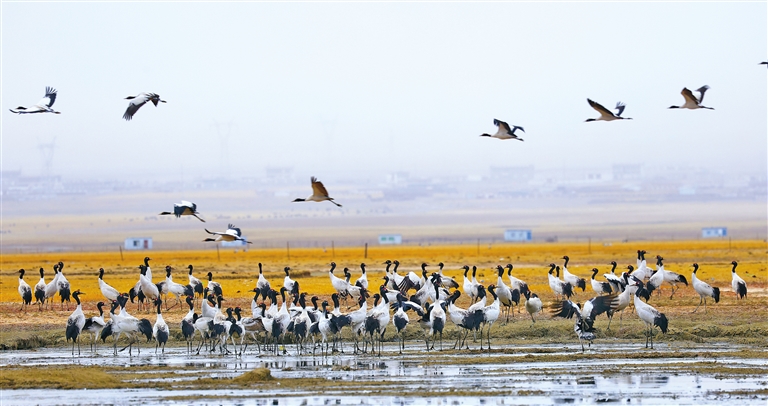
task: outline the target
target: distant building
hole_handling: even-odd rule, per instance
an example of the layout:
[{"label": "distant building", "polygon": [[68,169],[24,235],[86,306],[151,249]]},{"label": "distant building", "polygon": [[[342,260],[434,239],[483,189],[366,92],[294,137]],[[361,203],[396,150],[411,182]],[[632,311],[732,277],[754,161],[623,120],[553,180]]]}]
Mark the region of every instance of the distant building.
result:
[{"label": "distant building", "polygon": [[126,238],[124,244],[124,248],[127,250],[135,250],[152,249],[153,243],[151,237],[140,237],[138,238]]},{"label": "distant building", "polygon": [[531,230],[506,230],[504,233],[504,241],[532,241],[532,234]]},{"label": "distant building", "polygon": [[642,164],[614,164],[612,168],[613,180],[636,180],[642,177]]},{"label": "distant building", "polygon": [[402,236],[399,234],[387,234],[383,235],[378,235],[378,240],[379,244],[386,245],[397,245],[402,244]]},{"label": "distant building", "polygon": [[503,179],[509,181],[514,181],[522,183],[528,182],[534,179],[536,172],[535,168],[532,164],[527,166],[490,166],[490,177],[493,179]]},{"label": "distant building", "polygon": [[727,236],[727,228],[725,227],[713,227],[709,228],[702,228],[702,238],[708,238],[723,237]]}]

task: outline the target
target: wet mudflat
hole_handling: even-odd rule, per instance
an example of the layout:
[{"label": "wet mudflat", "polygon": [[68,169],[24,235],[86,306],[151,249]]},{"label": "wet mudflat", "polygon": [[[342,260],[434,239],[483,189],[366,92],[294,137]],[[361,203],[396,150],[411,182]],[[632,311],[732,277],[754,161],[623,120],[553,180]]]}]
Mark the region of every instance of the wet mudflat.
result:
[{"label": "wet mudflat", "polygon": [[[155,355],[154,349],[143,348],[140,355],[112,355],[111,348],[99,347],[95,354],[86,349],[80,358],[61,348],[3,352],[0,357],[3,373],[29,373],[27,368],[63,368],[70,365],[96,366],[118,377],[123,387],[88,389],[3,389],[2,404],[188,404],[192,403],[293,405],[336,404],[588,404],[608,402],[627,404],[717,404],[738,399],[743,404],[765,404],[768,399],[768,352],[726,343],[684,347],[659,344],[655,350],[647,350],[642,346],[623,343],[602,345],[582,354],[579,347],[558,345],[502,346],[490,353],[452,351],[432,352],[410,350],[401,356],[394,345],[385,346],[383,356],[340,354],[325,357],[308,355],[296,356],[293,345],[288,346],[286,355],[262,354],[250,349],[243,357],[205,353],[188,355],[185,348],[169,348],[164,355]],[[267,368],[272,378],[259,382],[231,383],[250,371]]]}]

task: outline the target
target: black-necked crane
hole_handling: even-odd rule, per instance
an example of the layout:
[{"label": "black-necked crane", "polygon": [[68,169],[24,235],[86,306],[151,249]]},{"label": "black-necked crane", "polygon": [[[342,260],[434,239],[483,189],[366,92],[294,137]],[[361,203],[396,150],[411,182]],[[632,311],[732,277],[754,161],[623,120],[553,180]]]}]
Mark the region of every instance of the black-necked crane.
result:
[{"label": "black-necked crane", "polygon": [[363,288],[368,289],[369,285],[366,272],[366,264],[361,262],[360,266],[362,273],[362,274],[355,282],[356,286],[359,283]]},{"label": "black-necked crane", "polygon": [[439,268],[438,274],[440,277],[442,287],[446,289],[458,289],[459,285],[455,279],[447,277],[443,273],[444,264],[445,263],[441,262],[437,264]]},{"label": "black-necked crane", "polygon": [[129,347],[129,355],[132,355],[132,345],[136,339],[135,335],[138,334],[145,336],[148,343],[152,338],[152,325],[148,319],[139,319],[127,313],[125,309],[125,305],[128,299],[123,294],[118,298],[118,302],[121,309],[118,315],[113,313],[110,321],[102,331],[100,336],[103,342],[109,335],[115,335],[113,347],[114,353],[117,356],[117,343],[121,335],[125,333],[129,338],[129,344],[121,349],[120,352]]},{"label": "black-necked crane", "polygon": [[[326,301],[322,301],[322,312],[317,322],[313,323],[310,329],[310,334],[319,333],[321,336],[321,341],[320,345],[323,355],[327,356],[329,348],[329,345],[327,341],[329,336],[335,337],[339,330],[339,328],[336,323],[336,316],[328,312],[329,303]],[[317,347],[313,346],[313,356]]]},{"label": "black-necked crane", "polygon": [[590,99],[587,99],[589,105],[601,115],[597,118],[591,118],[586,120],[586,122],[601,121],[627,120],[631,120],[633,118],[622,117],[621,115],[625,108],[625,104],[619,101],[616,105],[615,109],[617,110],[617,113],[615,114],[600,104]]},{"label": "black-necked crane", "polygon": [[85,324],[86,319],[82,310],[82,306],[79,297],[81,293],[78,289],[72,295],[75,299],[77,306],[68,319],[66,329],[66,341],[73,340],[72,355],[74,355],[74,349],[75,343],[77,343],[78,349],[78,355],[80,355],[80,347],[78,338]]},{"label": "black-necked crane", "polygon": [[599,271],[597,268],[593,268],[592,272],[591,281],[591,286],[594,292],[599,295],[608,294],[612,294],[613,290],[610,282],[596,281],[595,277]]},{"label": "black-necked crane", "polygon": [[169,330],[168,326],[163,317],[161,311],[162,300],[158,297],[154,302],[155,308],[156,306],[157,317],[153,327],[153,336],[156,342],[156,349],[155,353],[157,353],[158,347],[162,347],[162,352],[164,355],[164,349],[169,337]]},{"label": "black-necked crane", "polygon": [[[404,277],[402,281],[398,285],[398,289],[400,292],[407,293],[411,289],[419,290],[425,282],[425,279],[420,277],[413,271],[409,271]],[[423,262],[421,266],[423,274],[426,274],[426,267],[429,265]]]},{"label": "black-necked crane", "polygon": [[107,300],[111,302],[117,300],[117,297],[120,296],[120,292],[105,282],[103,280],[103,276],[105,272],[103,268],[99,268],[99,274],[98,281],[101,293]]},{"label": "black-necked crane", "polygon": [[412,302],[405,302],[402,294],[398,294],[396,304],[396,310],[392,317],[392,322],[395,327],[396,335],[400,342],[398,348],[401,355],[405,348],[404,341],[405,339],[404,332],[410,320],[406,312],[409,310],[416,310],[423,315],[423,310],[419,307],[415,307],[410,304]]},{"label": "black-necked crane", "polygon": [[476,291],[479,292],[479,286],[481,285],[477,279],[477,267],[474,265],[473,264],[472,271],[472,276],[471,281],[474,286]]},{"label": "black-necked crane", "polygon": [[201,341],[196,352],[198,355],[202,347],[210,338],[210,333],[213,329],[214,323],[212,318],[199,316],[195,312],[193,315],[192,324],[196,332],[200,332],[201,337]]},{"label": "black-necked crane", "polygon": [[250,335],[253,340],[257,345],[257,350],[261,352],[259,341],[260,341],[256,336],[267,332],[263,320],[265,316],[265,304],[261,303],[259,308],[261,313],[259,314],[254,313],[253,317],[241,318],[241,311],[240,307],[235,307],[234,311],[238,318],[237,322],[241,327],[243,331],[240,341],[241,353],[247,349],[248,343],[244,341],[246,335]]},{"label": "black-necked crane", "polygon": [[149,299],[153,301],[158,298],[160,298],[160,290],[158,286],[147,276],[147,268],[144,264],[139,266],[140,272],[141,292]]},{"label": "black-necked crane", "polygon": [[[167,288],[168,292],[176,297],[177,301],[171,308],[175,307],[177,305],[181,305],[181,297],[194,296],[194,289],[191,284],[185,285],[180,284],[175,282],[172,277],[172,272],[173,268],[169,266],[166,266],[166,276],[165,285]],[[166,301],[166,310],[168,310],[167,303]]]},{"label": "black-necked crane", "polygon": [[180,323],[181,332],[187,344],[187,350],[189,354],[191,352],[192,342],[195,334],[194,319],[195,314],[194,309],[194,297],[190,295],[186,297],[185,301],[189,307],[189,311],[187,313],[182,319]]},{"label": "black-necked crane", "polygon": [[637,250],[637,267],[635,271],[631,271],[631,275],[643,281],[650,278],[653,274],[653,270],[647,266],[645,255],[647,252],[644,250]]},{"label": "black-necked crane", "polygon": [[714,108],[701,105],[706,91],[709,89],[709,86],[705,85],[696,90],[700,95],[698,98],[687,88],[683,88],[681,93],[685,100],[685,104],[678,106],[670,106],[669,109],[709,109],[714,110]]},{"label": "black-necked crane", "polygon": [[174,203],[174,207],[173,212],[167,212],[169,211],[162,212],[158,215],[175,215],[178,219],[182,216],[192,216],[196,218],[202,222],[205,222],[205,220],[199,217],[200,212],[197,212],[197,207],[195,203],[183,200],[182,199],[181,203]]},{"label": "black-necked crane", "polygon": [[[416,293],[410,296],[409,300],[422,306],[423,306],[429,301],[435,302],[439,299],[446,299],[449,295],[447,290],[439,274],[435,273],[429,277],[428,282],[423,285]],[[435,297],[435,291],[432,286],[432,285],[436,280],[441,284],[440,297]]]},{"label": "black-necked crane", "polygon": [[502,140],[513,139],[521,141],[525,141],[516,135],[515,131],[519,129],[520,131],[525,132],[524,128],[520,126],[513,125],[512,128],[505,122],[496,119],[492,122],[499,128],[496,133],[492,135],[490,134],[484,133],[479,136],[484,137],[488,137],[500,139]]},{"label": "black-necked crane", "polygon": [[[442,344],[443,332],[447,318],[446,315],[445,308],[447,304],[446,301],[437,301],[432,307],[430,313],[430,323],[431,327],[429,335],[433,338],[436,334],[440,334],[440,351],[442,351]],[[436,290],[436,295],[439,295],[439,283],[433,285]],[[431,340],[433,341],[432,348],[434,348],[434,338]]]},{"label": "black-necked crane", "polygon": [[596,337],[594,333],[594,329],[582,315],[582,311],[578,305],[569,300],[567,301],[559,302],[553,305],[554,313],[553,315],[557,317],[571,318],[575,315],[574,331],[579,339],[583,353],[585,350],[583,343],[584,341],[588,341],[590,348],[593,341]]},{"label": "black-necked crane", "polygon": [[250,291],[255,292],[250,305],[251,309],[252,317],[257,317],[257,316],[261,311],[259,308],[261,304],[264,304],[265,309],[266,308],[266,304],[262,301],[260,304],[258,301],[260,294],[261,293],[255,288]]},{"label": "black-necked crane", "polygon": [[57,289],[58,273],[58,264],[54,264],[53,267],[54,272],[54,276],[49,283],[46,284],[44,292],[44,300],[48,302],[48,306],[50,309],[51,303],[53,298],[57,292],[58,288]]},{"label": "black-necked crane", "polygon": [[394,260],[393,263],[393,267],[392,274],[394,278],[395,285],[395,287],[390,289],[397,290],[399,285],[400,286],[403,282],[403,280],[407,277],[402,275],[398,274],[398,269],[400,264],[399,260]]},{"label": "black-necked crane", "polygon": [[389,300],[385,291],[386,286],[381,284],[380,289],[381,298],[384,300],[372,309],[369,313],[366,318],[364,327],[366,335],[370,336],[372,352],[374,355],[376,352],[376,344],[378,340],[379,355],[381,355],[381,351],[383,348],[383,338],[390,320],[389,307]]},{"label": "black-necked crane", "polygon": [[213,295],[208,293],[210,291],[206,288],[204,291],[204,299],[201,304],[201,317],[205,317],[213,319],[219,313],[219,309],[217,306],[216,299]]},{"label": "black-necked crane", "polygon": [[736,268],[738,265],[737,261],[732,261],[731,263],[733,267],[732,270],[732,284],[731,284],[733,291],[739,299],[744,299],[747,295],[747,287],[745,282],[736,272]]},{"label": "black-necked crane", "polygon": [[104,302],[97,302],[97,308],[99,312],[99,316],[92,316],[85,319],[85,323],[80,333],[87,333],[91,334],[92,338],[91,343],[91,349],[93,352],[93,346],[98,338],[101,331],[105,326],[106,322],[103,317],[104,312],[103,310]]},{"label": "black-necked crane", "polygon": [[26,311],[26,307],[31,304],[32,300],[32,289],[23,278],[24,278],[25,270],[20,268],[19,273],[19,282],[18,291],[21,297],[22,301],[22,305],[20,310],[24,309]]},{"label": "black-necked crane", "polygon": [[[507,277],[509,281],[510,285],[509,284],[511,290],[517,289],[523,297],[529,290],[528,284],[524,281],[512,275],[513,265],[509,263],[505,267],[507,270]],[[519,302],[518,304],[518,313],[522,312],[519,307]]]},{"label": "black-necked crane", "polygon": [[[134,303],[134,298],[138,298],[139,302],[138,305],[138,309],[141,310],[146,296],[141,290],[141,277],[139,277],[139,280],[135,283],[134,287],[129,290],[129,295],[131,303]],[[149,264],[150,259],[152,258],[146,257],[143,259],[146,270],[146,275],[151,282],[153,280],[151,268]]]},{"label": "black-necked crane", "polygon": [[[610,326],[615,312],[621,311],[620,320],[620,329],[622,323],[624,311],[632,301],[632,295],[634,295],[639,287],[644,285],[641,281],[635,277],[631,277],[634,282],[630,282],[628,279],[630,278],[629,274],[633,268],[631,265],[628,266],[629,272],[623,272],[624,285],[625,289],[618,294],[618,304],[614,310],[610,310],[606,313],[609,319],[609,323],[606,330],[610,330]],[[643,298],[648,299],[647,295]],[[647,289],[643,291],[647,293]]]},{"label": "black-necked crane", "polygon": [[543,305],[541,300],[536,293],[531,293],[530,291],[526,291],[525,294],[526,300],[525,307],[527,311],[531,317],[533,323],[535,323],[534,314],[539,313],[542,309]]},{"label": "black-necked crane", "polygon": [[368,310],[366,300],[361,297],[358,302],[359,308],[356,310],[350,312],[345,315],[340,312],[340,307],[338,304],[338,293],[336,297],[332,296],[335,307],[333,313],[336,314],[339,319],[339,324],[340,328],[344,325],[349,325],[351,330],[354,341],[354,354],[358,353],[359,349],[359,340],[363,333]]},{"label": "black-necked crane", "polygon": [[679,274],[673,271],[665,270],[664,277],[664,281],[670,284],[672,289],[671,288],[672,292],[669,299],[671,299],[676,291],[679,290],[678,283],[682,283],[688,287],[688,282],[685,276]]},{"label": "black-necked crane", "polygon": [[56,287],[61,299],[62,308],[63,310],[64,302],[65,300],[67,303],[67,310],[69,310],[70,298],[71,293],[70,284],[66,277],[64,276],[63,271],[64,266],[63,262],[59,261],[58,264],[58,272],[56,280]]},{"label": "black-necked crane", "polygon": [[664,273],[666,272],[663,265],[663,257],[657,254],[657,263],[656,261],[657,268],[656,272],[650,275],[646,288],[651,294],[655,289],[659,289],[663,283],[665,279]]},{"label": "black-necked crane", "polygon": [[615,274],[615,270],[617,266],[616,261],[611,261],[612,268],[610,272],[602,275],[610,284],[611,288],[613,292],[623,292],[626,286],[626,282],[621,278]]},{"label": "black-necked crane", "polygon": [[50,113],[61,114],[61,113],[52,109],[52,105],[53,105],[55,101],[57,96],[57,90],[51,87],[46,87],[45,96],[35,105],[29,107],[19,106],[15,109],[10,109],[11,112],[18,114]]},{"label": "black-necked crane", "polygon": [[318,181],[316,177],[312,176],[311,179],[311,183],[313,194],[306,198],[297,198],[292,202],[319,202],[328,201],[339,207],[343,206],[335,202],[333,198],[329,197],[328,193],[322,182]]},{"label": "black-necked crane", "polygon": [[648,348],[649,339],[651,348],[653,348],[653,331],[657,325],[663,333],[666,333],[668,328],[668,320],[665,315],[641,300],[640,297],[644,295],[649,295],[650,292],[647,292],[643,287],[639,287],[635,294],[634,301],[635,310],[639,317],[645,324],[647,328],[646,333],[646,348]]},{"label": "black-necked crane", "polygon": [[415,311],[420,316],[418,321],[419,325],[422,330],[424,334],[425,343],[427,351],[430,351],[429,340],[432,328],[431,317],[431,312],[433,305],[427,303],[424,307],[424,312]]},{"label": "black-necked crane", "polygon": [[337,266],[335,262],[330,262],[329,276],[332,286],[344,301],[346,303],[347,298],[349,293],[347,288],[350,284],[343,279],[336,277],[333,272]]},{"label": "black-necked crane", "polygon": [[298,287],[298,286],[294,280],[290,278],[290,272],[291,268],[287,266],[283,268],[285,273],[284,281],[283,285],[288,292],[292,294],[297,294],[299,289],[293,290]]},{"label": "black-necked crane", "polygon": [[484,303],[481,303],[480,306],[473,305],[472,311],[469,309],[463,309],[455,305],[456,300],[460,297],[461,292],[456,290],[444,301],[447,305],[447,313],[453,323],[464,330],[463,333],[459,333],[453,348],[457,348],[461,349],[464,345],[466,337],[471,330],[475,334],[482,326],[484,316],[482,310]]},{"label": "black-necked crane", "polygon": [[301,355],[304,348],[304,343],[308,335],[309,329],[312,323],[312,321],[306,308],[306,292],[301,292],[298,298],[298,302],[300,306],[300,310],[296,316],[291,319],[286,331],[293,333],[296,344],[297,355]]},{"label": "black-necked crane", "polygon": [[[472,283],[472,281],[467,275],[470,269],[469,265],[465,265],[461,268],[464,270],[463,275],[463,281],[462,288],[465,294],[472,299],[476,296],[476,292]],[[473,302],[474,304],[474,299]]]},{"label": "black-necked crane", "polygon": [[202,298],[204,287],[202,283],[199,279],[192,275],[193,271],[193,265],[189,264],[187,268],[188,268],[188,276],[189,284],[192,288],[194,292]]},{"label": "black-necked crane", "polygon": [[498,274],[496,288],[496,293],[501,304],[506,307],[506,318],[505,323],[508,322],[510,310],[513,304],[519,305],[520,297],[520,291],[517,289],[510,289],[503,281],[504,269],[500,264],[497,267]]},{"label": "black-necked crane", "polygon": [[166,103],[166,101],[161,99],[159,95],[154,93],[142,92],[135,96],[129,96],[124,99],[130,100],[129,105],[124,113],[123,117],[126,121],[130,121],[135,113],[145,104],[150,101],[157,107],[159,102]]},{"label": "black-necked crane", "polygon": [[232,224],[228,224],[228,229],[223,232],[212,232],[206,229],[205,230],[208,234],[215,235],[215,238],[207,238],[202,241],[205,242],[218,242],[223,241],[227,242],[238,241],[242,241],[249,244],[252,244],[252,242],[242,238],[242,234],[241,229],[236,227]]},{"label": "black-necked crane", "polygon": [[[492,326],[498,319],[500,315],[500,300],[498,296],[495,291],[497,287],[492,284],[488,286],[488,290],[492,295],[494,299],[490,305],[484,306],[482,310],[483,314],[483,324],[488,326],[487,334],[488,346],[488,351],[492,350],[491,349],[490,338],[490,331]],[[480,339],[481,345],[481,350],[483,349],[482,340],[482,327],[480,328],[481,335]]]},{"label": "black-necked crane", "polygon": [[[274,350],[277,355],[278,351],[278,342],[282,339],[284,344],[285,333],[287,332],[287,328],[291,321],[290,315],[287,309],[287,305],[284,297],[285,291],[284,287],[279,290],[283,296],[283,301],[281,306],[271,323],[271,329],[267,328],[268,332],[274,340]],[[283,354],[288,351],[283,350]],[[267,323],[265,323],[265,328],[267,327]]]},{"label": "black-necked crane", "polygon": [[700,303],[692,313],[696,312],[703,302],[704,303],[705,313],[706,315],[706,303],[707,297],[711,297],[718,304],[720,297],[720,289],[717,287],[713,287],[697,278],[697,272],[700,266],[696,263],[695,263],[692,265],[694,269],[692,273],[692,283],[693,287],[696,292],[700,297]]},{"label": "black-necked crane", "polygon": [[[367,299],[369,296],[368,290],[363,287],[361,282],[357,282],[353,285],[346,281],[346,289],[348,296],[352,298],[356,301],[361,297]],[[345,268],[344,271],[348,279],[351,278],[351,274],[347,268]],[[394,296],[390,296],[390,301],[394,301]]]},{"label": "black-necked crane", "polygon": [[[386,270],[388,277],[389,275],[388,288],[395,290],[399,288],[398,287],[403,281],[404,277],[398,274],[397,270],[400,264],[398,260],[392,261],[388,260],[384,262],[387,265]],[[390,265],[394,265],[393,270],[392,268],[391,274],[389,273]]]},{"label": "black-necked crane", "polygon": [[569,283],[572,287],[576,288],[577,287],[582,289],[584,292],[586,288],[586,280],[570,273],[567,268],[569,260],[569,258],[566,254],[562,259],[564,259],[564,264],[562,268],[563,272],[563,280]]},{"label": "black-necked crane", "polygon": [[[670,300],[674,294],[679,289],[676,284],[682,283],[688,286],[688,280],[682,275],[665,269],[663,263],[664,258],[660,256],[657,256],[657,272],[650,277],[648,284],[648,288],[649,292],[659,288],[663,282],[668,282],[671,286],[671,291]],[[659,295],[661,294],[660,289],[659,290]]]},{"label": "black-necked crane", "polygon": [[45,293],[46,285],[44,275],[44,269],[41,267],[39,270],[40,275],[40,279],[35,286],[34,291],[34,296],[37,304],[39,302],[39,310],[42,311],[42,307],[46,301],[46,297]]},{"label": "black-necked crane", "polygon": [[585,302],[581,309],[578,305],[569,300],[557,302],[552,305],[553,315],[557,317],[572,318],[574,309],[578,312],[586,326],[587,331],[592,331],[594,322],[598,315],[611,311],[616,311],[619,303],[618,295],[613,294],[595,297]]},{"label": "black-necked crane", "polygon": [[[557,266],[553,263],[550,263],[550,268],[548,272],[548,279],[549,285],[551,289],[555,294],[557,298],[564,296],[569,299],[573,295],[572,286],[568,283],[559,279],[559,266]],[[553,275],[557,271],[557,276]]]},{"label": "black-necked crane", "polygon": [[267,297],[267,296],[272,289],[270,284],[266,278],[264,277],[263,272],[262,263],[258,263],[259,270],[259,274],[257,282],[256,288],[261,295],[264,301]]},{"label": "black-necked crane", "polygon": [[212,272],[208,272],[207,275],[208,280],[207,285],[208,290],[218,297],[223,295],[223,291],[220,283],[212,280]]}]

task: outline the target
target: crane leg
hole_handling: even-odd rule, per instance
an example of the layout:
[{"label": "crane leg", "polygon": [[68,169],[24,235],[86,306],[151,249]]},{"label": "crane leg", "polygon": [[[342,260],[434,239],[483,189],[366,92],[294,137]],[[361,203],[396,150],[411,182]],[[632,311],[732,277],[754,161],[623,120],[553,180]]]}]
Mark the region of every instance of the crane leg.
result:
[{"label": "crane leg", "polygon": [[654,329],[652,324],[650,327],[650,332],[649,330],[650,335],[651,349],[653,349],[653,335]]},{"label": "crane leg", "polygon": [[695,313],[701,305],[704,300],[702,296],[700,299],[700,303],[699,304],[696,308],[692,313]]}]

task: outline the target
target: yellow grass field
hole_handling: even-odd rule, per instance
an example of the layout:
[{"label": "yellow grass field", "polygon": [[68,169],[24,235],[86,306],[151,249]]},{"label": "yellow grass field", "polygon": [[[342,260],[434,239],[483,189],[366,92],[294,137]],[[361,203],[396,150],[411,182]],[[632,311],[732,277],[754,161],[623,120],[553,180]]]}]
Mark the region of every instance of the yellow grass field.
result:
[{"label": "yellow grass field", "polygon": [[[19,268],[27,269],[26,281],[33,287],[39,279],[38,268],[45,268],[47,282],[53,276],[52,265],[61,260],[65,265],[64,271],[73,289],[84,293],[84,310],[87,316],[96,312],[95,303],[104,299],[99,290],[97,273],[100,266],[105,269],[105,281],[119,290],[127,292],[138,279],[138,267],[145,255],[150,257],[155,282],[159,282],[167,264],[176,269],[173,280],[187,284],[187,265],[194,264],[195,276],[204,281],[206,272],[212,272],[214,279],[222,284],[227,306],[240,306],[248,310],[258,274],[258,262],[263,263],[266,276],[274,288],[282,286],[283,266],[290,266],[303,291],[326,298],[333,292],[328,276],[329,262],[336,261],[340,272],[345,266],[352,270],[353,280],[360,276],[360,262],[366,262],[370,282],[377,285],[384,274],[384,260],[397,259],[402,263],[399,272],[418,271],[422,261],[429,264],[428,271],[436,271],[439,261],[445,263],[445,274],[462,281],[461,265],[478,266],[478,278],[485,286],[496,282],[495,265],[514,264],[513,274],[527,282],[533,292],[538,293],[545,303],[554,299],[547,282],[547,265],[552,262],[562,264],[562,255],[570,256],[569,271],[589,279],[593,266],[608,273],[612,259],[619,263],[618,272],[635,263],[637,249],[646,249],[649,267],[658,253],[664,257],[666,269],[683,274],[690,280],[692,262],[700,263],[699,278],[722,289],[720,304],[709,306],[710,316],[748,303],[765,307],[768,261],[765,241],[696,240],[687,241],[600,244],[572,243],[468,245],[452,246],[378,246],[369,248],[366,257],[363,248],[338,248],[334,251],[319,249],[279,249],[239,251],[174,251],[170,252],[140,251],[124,252],[122,260],[119,253],[67,253],[3,255],[0,283],[0,314],[3,320],[0,336],[1,341],[24,331],[30,332],[63,326],[72,308],[61,310],[58,296],[54,297],[55,308],[38,313],[36,306],[30,306],[27,314],[20,312],[20,298],[17,291]],[[675,315],[689,313],[700,300],[691,287],[684,287],[670,300],[668,296],[669,288],[667,284],[661,289],[665,295],[653,299],[651,303],[666,312],[674,321]],[[737,301],[730,288],[732,259],[739,262],[738,272],[747,282],[750,292],[746,303]],[[166,313],[166,321],[176,323],[187,310],[178,306]],[[594,296],[588,282],[587,291],[578,295],[575,300],[582,301]],[[135,312],[135,305],[129,305],[129,311]],[[458,304],[467,305],[463,296]],[[707,317],[698,313],[692,317]]]}]

